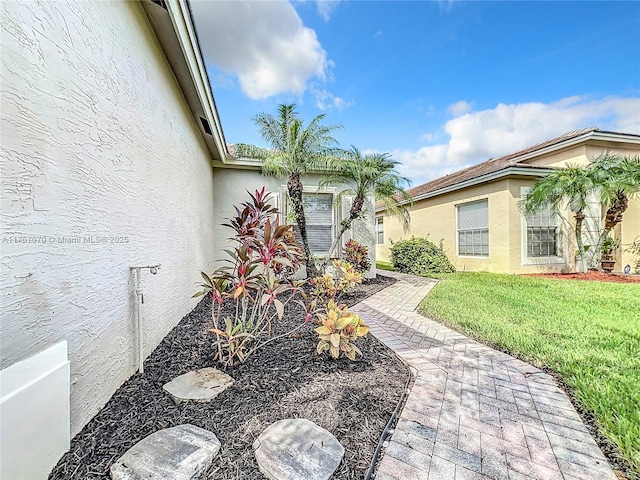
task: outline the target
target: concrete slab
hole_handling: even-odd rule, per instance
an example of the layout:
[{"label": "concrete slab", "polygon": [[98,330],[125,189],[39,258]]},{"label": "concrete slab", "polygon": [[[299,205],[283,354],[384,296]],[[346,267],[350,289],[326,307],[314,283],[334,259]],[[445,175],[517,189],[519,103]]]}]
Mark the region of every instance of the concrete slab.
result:
[{"label": "concrete slab", "polygon": [[175,378],[162,387],[171,397],[176,404],[186,401],[208,402],[228,388],[234,383],[233,378],[226,374],[214,368],[208,367],[196,371],[192,371]]},{"label": "concrete slab", "polygon": [[110,475],[112,480],[189,480],[196,479],[211,464],[221,445],[215,434],[207,430],[188,424],[160,430],[146,437],[131,448],[110,467]]},{"label": "concrete slab", "polygon": [[344,448],[331,433],[306,419],[284,419],[276,422],[269,426],[255,441],[253,446],[260,471],[270,480],[329,480],[339,465],[344,454]]}]

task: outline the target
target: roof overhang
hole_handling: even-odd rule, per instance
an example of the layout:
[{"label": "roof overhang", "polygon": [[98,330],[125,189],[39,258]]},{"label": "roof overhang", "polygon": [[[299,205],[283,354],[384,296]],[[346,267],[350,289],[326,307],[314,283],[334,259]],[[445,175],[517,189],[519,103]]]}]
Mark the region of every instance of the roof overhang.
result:
[{"label": "roof overhang", "polygon": [[543,148],[512,158],[513,162],[524,162],[530,159],[571,147],[588,142],[612,142],[612,146],[627,143],[640,145],[640,136],[636,135],[595,130],[587,132],[583,134]]},{"label": "roof overhang", "polygon": [[[549,168],[537,168],[512,166],[506,168],[451,185],[429,192],[416,196],[412,198],[413,202],[423,200],[459,190],[475,186],[480,184],[487,183],[513,176],[522,177],[540,178],[550,173],[555,169]],[[385,211],[384,205],[376,208],[376,212]],[[399,202],[404,205],[410,202]]]},{"label": "roof overhang", "polygon": [[212,156],[214,162],[226,163],[230,156],[227,147],[199,45],[189,6],[187,0],[139,0],[142,6],[161,46],[192,114],[195,122]]}]

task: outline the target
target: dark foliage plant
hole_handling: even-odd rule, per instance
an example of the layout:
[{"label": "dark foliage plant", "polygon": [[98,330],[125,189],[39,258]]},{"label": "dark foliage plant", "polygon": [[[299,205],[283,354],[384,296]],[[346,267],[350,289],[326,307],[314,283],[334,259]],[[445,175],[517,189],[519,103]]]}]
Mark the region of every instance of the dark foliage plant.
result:
[{"label": "dark foliage plant", "polygon": [[371,269],[371,262],[369,255],[368,248],[355,240],[350,239],[346,244],[343,250],[343,259],[347,262],[353,265],[356,271],[363,274],[367,272]]}]

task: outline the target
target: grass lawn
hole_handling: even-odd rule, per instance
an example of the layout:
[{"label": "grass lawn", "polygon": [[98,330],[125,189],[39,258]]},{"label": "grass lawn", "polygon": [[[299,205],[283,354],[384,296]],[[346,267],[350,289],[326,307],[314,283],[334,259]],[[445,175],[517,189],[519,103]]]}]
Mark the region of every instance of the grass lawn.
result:
[{"label": "grass lawn", "polygon": [[392,263],[388,262],[380,261],[376,261],[376,267],[377,269],[393,271],[394,270],[393,267]]},{"label": "grass lawn", "polygon": [[640,478],[640,285],[544,279],[511,275],[480,273],[458,273],[435,276],[443,280],[423,301],[420,308],[424,314],[465,332],[470,336],[526,359],[534,365],[551,369],[570,387],[583,410],[593,414],[603,434],[619,447],[622,456],[631,466],[631,475]]}]

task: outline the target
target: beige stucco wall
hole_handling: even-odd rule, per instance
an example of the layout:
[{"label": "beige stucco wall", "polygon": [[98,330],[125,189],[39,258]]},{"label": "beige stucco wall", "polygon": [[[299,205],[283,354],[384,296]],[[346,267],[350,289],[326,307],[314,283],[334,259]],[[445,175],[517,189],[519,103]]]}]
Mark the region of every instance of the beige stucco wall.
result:
[{"label": "beige stucco wall", "polygon": [[2,196],[1,279],[1,361],[3,369],[64,339],[68,340],[71,365],[71,432],[75,435],[137,368],[136,345],[130,265],[163,264],[155,277],[144,272],[141,285],[144,294],[145,342],[147,355],[185,314],[193,308],[196,301],[191,299],[200,272],[214,256],[215,211],[211,159],[145,15],[137,2],[2,2],[1,139]]},{"label": "beige stucco wall", "polygon": [[[376,247],[378,260],[390,261],[390,248],[393,242],[413,236],[427,236],[436,243],[442,240],[445,252],[458,270],[485,271],[504,273],[534,273],[571,271],[575,269],[575,252],[577,248],[575,240],[574,222],[567,208],[561,217],[560,257],[552,259],[528,259],[523,256],[524,244],[524,223],[519,207],[522,196],[522,189],[531,186],[535,181],[530,177],[511,177],[467,188],[416,202],[411,208],[411,227],[408,233],[403,232],[400,223],[394,218],[384,216],[384,244]],[[484,198],[488,199],[489,219],[489,257],[470,257],[457,255],[456,235],[456,205]],[[640,150],[629,147],[623,148],[614,144],[601,142],[593,145],[580,145],[525,162],[541,166],[556,167],[571,165],[586,165],[588,161],[606,152],[628,155],[640,155]],[[626,264],[634,265],[636,257],[624,249],[636,238],[640,238],[640,198],[632,198],[622,224],[614,233],[622,240],[623,248],[618,254],[617,270],[621,271]]]}]

